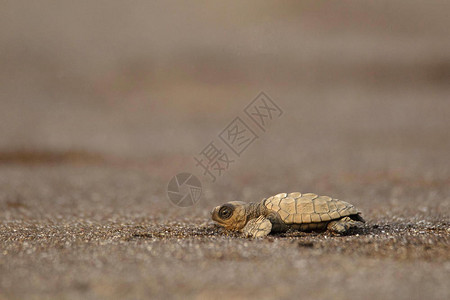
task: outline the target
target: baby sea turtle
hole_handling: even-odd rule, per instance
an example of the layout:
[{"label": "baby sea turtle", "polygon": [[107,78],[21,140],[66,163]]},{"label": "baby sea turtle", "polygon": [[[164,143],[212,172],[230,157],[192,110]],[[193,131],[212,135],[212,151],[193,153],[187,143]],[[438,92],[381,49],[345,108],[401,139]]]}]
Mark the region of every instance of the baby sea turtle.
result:
[{"label": "baby sea turtle", "polygon": [[290,229],[303,231],[322,230],[327,229],[335,233],[343,234],[360,222],[365,222],[360,213],[354,206],[346,202],[326,196],[321,196],[311,193],[303,194],[297,192],[293,193],[281,193],[265,199],[258,203],[247,203],[239,201],[233,201],[214,208],[211,213],[214,221],[229,230],[242,231],[246,237],[262,237],[268,235],[269,233],[284,232]]}]

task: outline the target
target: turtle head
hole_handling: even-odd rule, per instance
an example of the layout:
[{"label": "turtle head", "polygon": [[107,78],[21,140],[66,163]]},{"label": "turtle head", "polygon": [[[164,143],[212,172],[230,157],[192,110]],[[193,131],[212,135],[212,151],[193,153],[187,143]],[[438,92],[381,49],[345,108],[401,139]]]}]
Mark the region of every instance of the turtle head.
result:
[{"label": "turtle head", "polygon": [[239,231],[246,225],[247,219],[247,215],[246,208],[248,204],[244,202],[237,201],[233,201],[216,207],[211,211],[212,219],[214,221],[219,225],[224,227],[229,230]]}]

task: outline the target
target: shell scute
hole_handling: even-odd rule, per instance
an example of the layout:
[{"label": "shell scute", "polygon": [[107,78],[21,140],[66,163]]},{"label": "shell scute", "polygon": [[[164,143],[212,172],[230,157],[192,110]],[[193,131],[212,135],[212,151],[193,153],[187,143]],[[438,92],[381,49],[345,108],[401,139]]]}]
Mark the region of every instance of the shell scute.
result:
[{"label": "shell scute", "polygon": [[272,210],[276,212],[279,212],[281,208],[280,207],[280,203],[281,199],[280,197],[276,197],[279,195],[275,196],[273,196],[269,198],[265,201],[265,206],[270,210]]},{"label": "shell scute", "polygon": [[320,214],[320,217],[322,221],[330,221],[332,219],[330,215],[327,213],[324,213]]},{"label": "shell scute", "polygon": [[303,223],[311,223],[311,214],[309,213],[303,213],[302,215],[302,219]]},{"label": "shell scute", "polygon": [[332,219],[339,219],[341,216],[338,211],[333,211],[329,213],[329,214]]},{"label": "shell scute", "polygon": [[301,197],[301,198],[305,198],[311,200],[312,200],[318,197],[318,195],[313,193],[305,193],[307,194],[303,194]]},{"label": "shell scute", "polygon": [[280,207],[279,214],[281,218],[285,223],[289,224],[293,223],[294,217],[296,213],[296,202],[293,198],[289,197],[287,197],[281,200],[279,205]]},{"label": "shell scute", "polygon": [[315,213],[312,213],[311,216],[311,222],[315,223],[320,222],[322,221],[319,214]]},{"label": "shell scute", "polygon": [[309,214],[314,212],[314,207],[313,203],[310,199],[302,197],[301,197],[297,199],[297,213],[307,213]]},{"label": "shell scute", "polygon": [[337,200],[333,199],[332,200],[328,202],[329,211],[335,211],[337,210],[336,201]]},{"label": "shell scute", "polygon": [[294,215],[293,223],[298,224],[304,223],[302,221],[302,214],[298,213]]},{"label": "shell scute", "polygon": [[299,192],[292,192],[294,193],[290,193],[289,192],[288,197],[294,198],[292,199],[296,199],[302,196],[303,195]]},{"label": "shell scute", "polygon": [[276,195],[273,197],[276,198],[282,199],[286,197],[287,195],[287,193],[280,193]]},{"label": "shell scute", "polygon": [[342,210],[346,208],[347,206],[345,202],[341,201],[336,201],[336,204],[335,202],[337,209],[338,210]]},{"label": "shell scute", "polygon": [[296,202],[293,198],[289,197],[285,198],[280,202],[280,208],[288,213],[292,213],[291,214],[296,212]]},{"label": "shell scute", "polygon": [[332,200],[331,199],[330,197],[325,196],[321,196],[313,200],[314,206],[314,211],[317,213],[325,213],[329,212],[328,201]]}]

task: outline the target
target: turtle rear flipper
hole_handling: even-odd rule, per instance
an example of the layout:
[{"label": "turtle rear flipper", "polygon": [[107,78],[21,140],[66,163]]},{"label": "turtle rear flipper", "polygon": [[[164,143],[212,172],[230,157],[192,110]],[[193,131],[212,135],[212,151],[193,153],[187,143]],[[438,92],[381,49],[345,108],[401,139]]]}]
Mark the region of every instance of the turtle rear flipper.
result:
[{"label": "turtle rear flipper", "polygon": [[341,234],[341,235],[347,233],[347,232],[350,228],[355,227],[358,225],[357,221],[353,220],[349,217],[344,217],[338,220],[332,221],[327,225],[327,229],[334,233]]},{"label": "turtle rear flipper", "polygon": [[262,237],[266,236],[271,232],[272,228],[272,224],[268,219],[263,216],[259,216],[258,218],[249,220],[246,225],[242,230],[242,231],[246,237]]}]

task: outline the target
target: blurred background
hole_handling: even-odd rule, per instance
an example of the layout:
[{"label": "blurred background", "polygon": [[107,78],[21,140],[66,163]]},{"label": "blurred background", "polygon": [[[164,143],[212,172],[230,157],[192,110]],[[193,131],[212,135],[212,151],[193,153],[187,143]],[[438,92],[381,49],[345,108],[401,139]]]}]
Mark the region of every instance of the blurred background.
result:
[{"label": "blurred background", "polygon": [[[450,207],[450,121],[450,2],[445,0],[342,1],[43,1],[0,1],[0,216],[4,222],[39,222],[43,226],[56,223],[90,224],[95,221],[104,224],[141,223],[145,226],[183,220],[188,224],[206,222],[211,207],[230,200],[258,201],[263,197],[286,191],[314,192],[333,196],[356,204],[370,223],[414,222],[448,222]],[[192,159],[237,116],[243,116],[243,110],[261,91],[267,93],[284,112],[256,142],[213,185]],[[79,291],[70,272],[63,276],[50,265],[46,272],[62,276],[55,287],[40,277],[41,264],[34,264],[32,259],[17,255],[4,272],[29,263],[0,284],[7,290],[24,280],[32,287],[28,291]],[[203,183],[203,197],[195,207],[180,209],[171,204],[166,197],[167,184],[171,177],[182,171],[195,173]],[[103,292],[121,281],[121,270],[114,269],[120,255],[89,276],[109,274],[114,280],[97,283]],[[353,295],[378,295],[385,290],[390,296],[406,295],[391,283],[366,290],[355,288]],[[437,287],[420,285],[425,275],[410,283],[411,288],[417,283],[421,291],[408,290],[409,296],[420,297]],[[65,261],[61,255],[62,270],[73,268],[82,275],[84,271],[75,267],[80,260]],[[191,286],[180,277],[177,282]]]},{"label": "blurred background", "polygon": [[[75,3],[47,1],[3,1],[0,16],[1,69],[0,146],[3,151],[20,149],[50,151],[80,150],[131,156],[149,156],[156,154],[194,153],[263,89],[288,112],[281,128],[295,132],[299,144],[321,141],[324,135],[336,136],[353,130],[348,142],[357,143],[357,147],[374,147],[367,144],[366,135],[380,134],[380,142],[400,146],[408,142],[414,152],[419,142],[424,147],[440,148],[447,132],[448,95],[450,72],[448,1],[370,1],[363,4],[358,1],[245,1],[234,3],[219,1],[134,1],[127,3],[120,1],[79,1]],[[282,133],[274,129],[272,139]],[[331,146],[337,142],[329,140]]]},{"label": "blurred background", "polygon": [[[137,160],[155,175],[170,177],[183,169],[191,169],[192,158],[234,118],[261,91],[265,91],[287,114],[232,167],[231,178],[254,164],[250,177],[267,174],[269,169],[279,167],[298,173],[321,169],[320,173],[355,171],[359,168],[374,172],[419,169],[420,175],[448,173],[449,131],[450,48],[448,11],[450,7],[448,1],[371,1],[363,4],[358,1],[325,2],[321,1],[244,1],[236,3],[217,1],[186,2],[182,1],[100,1],[54,2],[4,1],[0,13],[0,160],[5,161],[69,159],[73,158],[95,160],[106,155]],[[259,164],[262,157],[266,158],[264,165]]]},{"label": "blurred background", "polygon": [[266,191],[303,188],[302,180],[307,180],[306,189],[331,189],[311,181],[314,176],[325,177],[335,174],[339,178],[360,178],[361,172],[368,176],[397,177],[419,176],[420,180],[448,180],[449,129],[450,51],[448,1],[372,1],[364,3],[357,1],[326,2],[322,1],[245,1],[234,3],[215,1],[186,2],[182,1],[101,1],[53,2],[5,1],[0,12],[0,163],[37,163],[81,161],[112,164],[119,168],[138,167],[165,185],[172,176],[182,171],[203,171],[195,167],[193,159],[261,91],[265,92],[286,112],[230,169],[211,189],[219,194],[221,188],[245,182],[255,184],[275,180],[274,186]]}]

